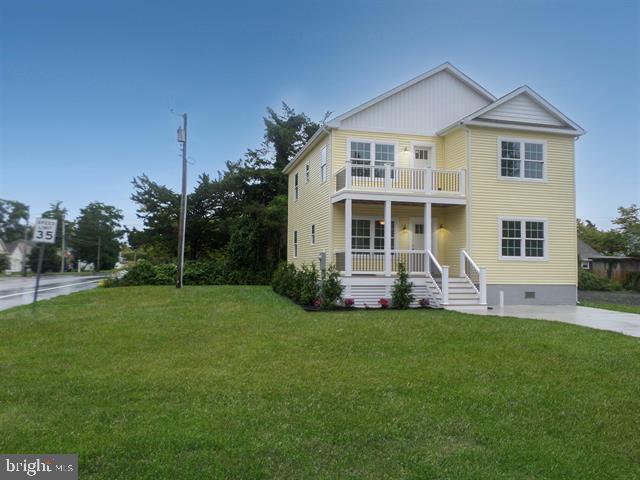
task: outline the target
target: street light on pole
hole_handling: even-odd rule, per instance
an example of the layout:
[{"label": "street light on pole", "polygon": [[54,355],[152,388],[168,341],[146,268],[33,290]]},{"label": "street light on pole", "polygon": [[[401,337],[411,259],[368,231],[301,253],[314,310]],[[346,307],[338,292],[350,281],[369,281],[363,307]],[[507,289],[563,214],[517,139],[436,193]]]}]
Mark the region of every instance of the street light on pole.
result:
[{"label": "street light on pole", "polygon": [[178,129],[177,134],[177,142],[181,144],[182,154],[182,177],[179,228],[178,261],[176,279],[176,288],[181,288],[183,284],[184,256],[185,243],[186,225],[187,191],[187,113],[183,113],[183,126]]}]

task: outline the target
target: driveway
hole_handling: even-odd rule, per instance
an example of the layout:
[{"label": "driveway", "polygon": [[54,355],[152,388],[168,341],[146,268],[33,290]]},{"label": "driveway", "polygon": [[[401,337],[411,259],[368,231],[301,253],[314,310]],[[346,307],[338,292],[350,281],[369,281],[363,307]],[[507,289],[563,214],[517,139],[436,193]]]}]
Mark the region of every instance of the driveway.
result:
[{"label": "driveway", "polygon": [[564,305],[560,306],[532,305],[530,306],[513,306],[495,307],[485,310],[464,308],[454,309],[461,312],[485,315],[493,315],[505,317],[513,317],[527,319],[537,319],[562,322],[591,328],[610,331],[640,338],[640,314],[627,313],[581,306]]},{"label": "driveway", "polygon": [[[105,276],[101,275],[85,276],[87,275],[47,275],[41,277],[38,300],[42,300],[50,298],[96,287],[98,283]],[[35,277],[4,277],[0,279],[0,311],[15,306],[27,304],[32,302],[35,285]]]}]

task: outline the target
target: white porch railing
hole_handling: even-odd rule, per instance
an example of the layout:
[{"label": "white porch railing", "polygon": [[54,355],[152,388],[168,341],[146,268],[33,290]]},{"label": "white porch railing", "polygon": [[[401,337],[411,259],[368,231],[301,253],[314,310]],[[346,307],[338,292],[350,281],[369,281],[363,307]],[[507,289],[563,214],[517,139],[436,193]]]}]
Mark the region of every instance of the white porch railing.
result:
[{"label": "white porch railing", "polygon": [[487,301],[486,282],[486,268],[482,267],[478,267],[474,261],[464,249],[461,249],[460,254],[460,275],[466,277],[474,287],[480,298],[480,305],[486,305]]},{"label": "white porch railing", "polygon": [[428,254],[428,270],[427,274],[435,283],[439,291],[441,298],[441,305],[447,305],[448,303],[449,266],[441,266],[431,251],[429,249]]},{"label": "white porch railing", "polygon": [[[385,273],[384,250],[356,250],[351,251],[351,258],[352,274],[381,274]],[[391,250],[391,273],[396,273],[399,269],[400,264],[404,265],[408,273],[425,273],[425,263],[426,255],[425,251],[415,250]],[[337,251],[335,254],[335,262],[336,268],[340,271],[344,271],[346,263],[346,255],[344,251]]]},{"label": "white porch railing", "polygon": [[377,166],[354,164],[348,161],[345,166],[338,170],[335,175],[337,192],[343,189],[356,190],[402,192],[437,194],[439,193],[465,195],[465,170],[422,169],[399,167],[389,165]]}]

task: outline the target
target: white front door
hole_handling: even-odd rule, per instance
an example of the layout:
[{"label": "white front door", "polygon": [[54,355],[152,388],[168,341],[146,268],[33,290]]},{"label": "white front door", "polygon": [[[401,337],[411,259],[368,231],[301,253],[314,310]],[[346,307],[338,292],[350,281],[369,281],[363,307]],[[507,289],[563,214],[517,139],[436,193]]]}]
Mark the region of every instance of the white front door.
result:
[{"label": "white front door", "polygon": [[[424,219],[416,217],[411,219],[411,250],[425,250],[424,235]],[[437,257],[437,231],[438,221],[436,217],[432,217],[431,227],[432,243],[432,253]]]},{"label": "white front door", "polygon": [[414,148],[414,155],[413,168],[422,169],[430,168],[432,165],[432,147],[428,146],[420,146],[416,145]]}]

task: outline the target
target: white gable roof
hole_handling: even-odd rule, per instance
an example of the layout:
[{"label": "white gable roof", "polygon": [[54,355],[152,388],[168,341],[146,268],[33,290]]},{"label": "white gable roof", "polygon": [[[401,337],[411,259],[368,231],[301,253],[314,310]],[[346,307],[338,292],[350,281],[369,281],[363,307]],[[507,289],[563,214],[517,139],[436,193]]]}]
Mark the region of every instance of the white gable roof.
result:
[{"label": "white gable roof", "polygon": [[462,118],[437,133],[441,135],[461,125],[473,125],[544,130],[559,133],[566,133],[576,135],[583,135],[585,131],[529,87],[525,85],[504,96],[492,103]]},{"label": "white gable roof", "polygon": [[495,101],[495,97],[449,63],[445,63],[329,121],[328,127],[347,129],[415,133],[433,135],[438,130],[448,125],[455,120]]}]

